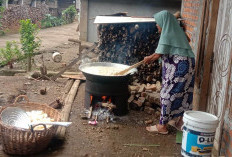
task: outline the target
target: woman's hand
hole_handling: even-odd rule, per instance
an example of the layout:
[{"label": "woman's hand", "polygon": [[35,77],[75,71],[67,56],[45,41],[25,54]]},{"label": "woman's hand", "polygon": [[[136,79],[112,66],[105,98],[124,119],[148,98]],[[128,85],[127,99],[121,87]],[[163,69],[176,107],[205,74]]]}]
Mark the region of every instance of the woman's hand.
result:
[{"label": "woman's hand", "polygon": [[149,56],[145,57],[144,58],[144,63],[148,64],[153,62],[161,57],[161,54],[157,54],[155,53]]}]

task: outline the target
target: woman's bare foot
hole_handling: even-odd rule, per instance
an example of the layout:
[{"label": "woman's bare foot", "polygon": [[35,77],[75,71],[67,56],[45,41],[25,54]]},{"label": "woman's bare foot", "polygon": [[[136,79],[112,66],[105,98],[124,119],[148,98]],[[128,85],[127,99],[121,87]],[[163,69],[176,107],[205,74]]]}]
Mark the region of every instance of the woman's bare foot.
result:
[{"label": "woman's bare foot", "polygon": [[163,134],[168,134],[168,129],[167,131],[166,125],[156,124],[158,125],[150,126],[146,127],[146,130],[150,132],[153,132]]},{"label": "woman's bare foot", "polygon": [[168,130],[167,131],[167,126],[165,125],[158,124],[156,125],[158,130],[162,132],[167,132]]}]

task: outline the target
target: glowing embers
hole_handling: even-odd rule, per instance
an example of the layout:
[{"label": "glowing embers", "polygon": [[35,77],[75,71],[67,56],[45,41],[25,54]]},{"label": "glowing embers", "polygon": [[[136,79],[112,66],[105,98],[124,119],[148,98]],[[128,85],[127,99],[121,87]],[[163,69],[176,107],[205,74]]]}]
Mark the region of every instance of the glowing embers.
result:
[{"label": "glowing embers", "polygon": [[99,122],[97,121],[106,121],[107,123],[114,120],[114,115],[112,111],[117,107],[112,103],[112,100],[110,96],[96,96],[90,95],[90,106],[89,110],[85,110],[85,115],[81,118],[86,119],[90,119],[89,124],[94,125],[95,125]]}]

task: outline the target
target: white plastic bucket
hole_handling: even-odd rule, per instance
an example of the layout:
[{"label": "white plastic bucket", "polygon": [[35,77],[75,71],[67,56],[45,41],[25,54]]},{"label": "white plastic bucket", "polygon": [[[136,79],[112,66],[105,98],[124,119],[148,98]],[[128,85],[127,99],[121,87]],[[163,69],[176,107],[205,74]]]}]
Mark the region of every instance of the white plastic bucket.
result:
[{"label": "white plastic bucket", "polygon": [[62,55],[58,52],[54,52],[52,56],[53,61],[59,63],[57,62],[61,62],[62,58]]},{"label": "white plastic bucket", "polygon": [[184,114],[183,120],[184,122],[183,129],[182,148],[181,152],[182,156],[187,157],[210,156],[213,146],[216,129],[218,125],[218,118],[215,116],[209,113],[198,111],[186,111]]}]

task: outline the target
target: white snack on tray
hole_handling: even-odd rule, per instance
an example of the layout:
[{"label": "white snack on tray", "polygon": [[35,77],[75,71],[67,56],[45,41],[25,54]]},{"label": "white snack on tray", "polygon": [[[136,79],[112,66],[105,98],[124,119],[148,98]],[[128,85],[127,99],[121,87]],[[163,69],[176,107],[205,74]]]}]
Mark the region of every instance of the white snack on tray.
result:
[{"label": "white snack on tray", "polygon": [[[54,119],[53,119],[49,117],[48,116],[47,114],[40,110],[32,110],[34,111],[26,112],[31,121],[31,123],[37,123],[50,122],[54,122]],[[43,125],[39,125],[35,127],[34,126],[34,130],[43,130],[44,128],[44,126]],[[50,125],[46,125],[46,128],[50,128],[52,126]]]}]

